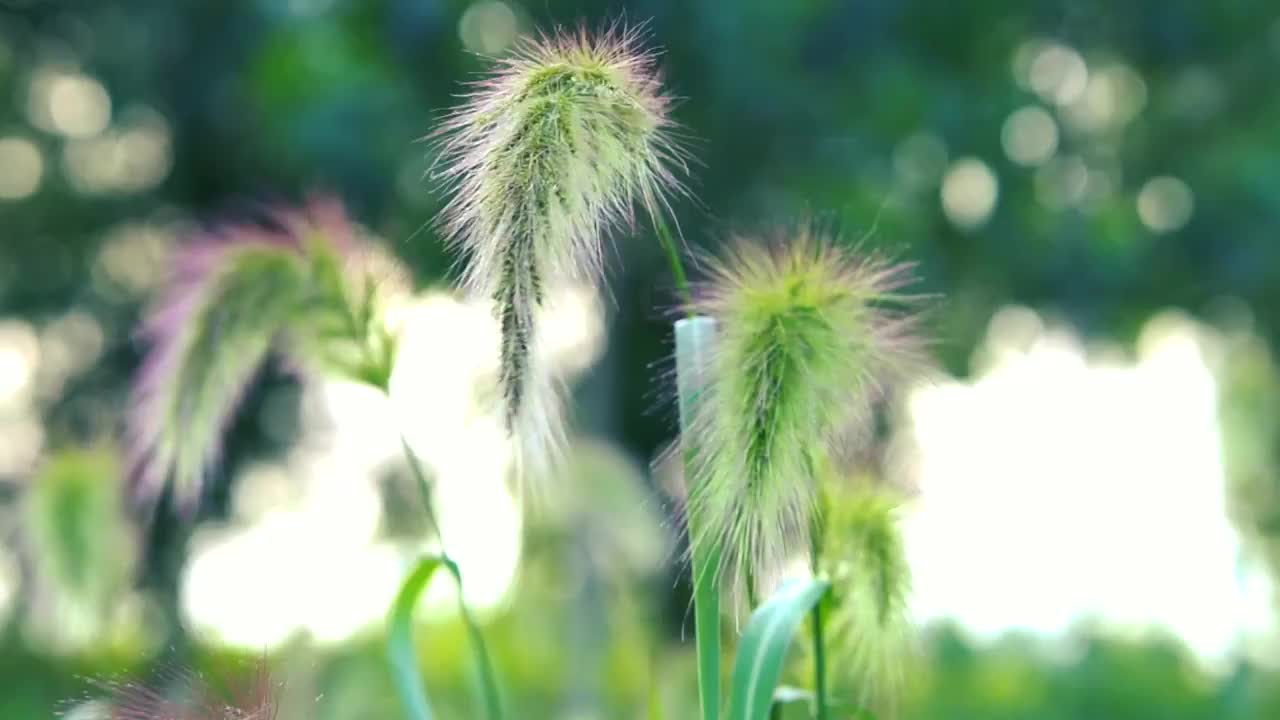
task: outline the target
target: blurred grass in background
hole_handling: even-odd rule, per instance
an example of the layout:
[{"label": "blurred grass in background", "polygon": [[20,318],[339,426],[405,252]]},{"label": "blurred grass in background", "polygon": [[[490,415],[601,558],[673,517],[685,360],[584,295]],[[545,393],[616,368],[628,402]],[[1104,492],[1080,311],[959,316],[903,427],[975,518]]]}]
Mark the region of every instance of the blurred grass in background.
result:
[{"label": "blurred grass in background", "polygon": [[[1280,552],[1280,385],[1271,351],[1280,335],[1280,11],[1273,2],[813,0],[639,0],[629,3],[491,0],[0,1],[0,719],[48,718],[60,702],[93,694],[82,676],[148,675],[165,662],[234,669],[267,647],[288,690],[283,718],[396,718],[378,623],[422,528],[412,487],[394,461],[396,416],[437,475],[449,547],[464,565],[520,718],[639,717],[655,682],[672,718],[695,707],[688,586],[681,573],[670,468],[645,469],[675,429],[656,379],[667,366],[672,285],[653,237],[619,242],[606,299],[565,296],[557,357],[574,382],[577,442],[559,495],[523,520],[501,488],[505,447],[473,409],[487,359],[488,315],[438,292],[454,271],[429,222],[442,202],[427,179],[433,151],[417,143],[487,55],[502,55],[518,35],[560,23],[649,20],[696,157],[692,201],[676,209],[689,245],[711,249],[726,230],[814,215],[918,264],[925,291],[946,296],[931,318],[939,376],[903,398],[867,464],[921,495],[909,527],[923,633],[919,671],[900,715],[911,718],[1280,718],[1272,579]],[[411,268],[424,294],[409,314],[399,397],[391,410],[345,385],[301,389],[286,368],[266,372],[239,413],[209,508],[193,526],[161,513],[151,525],[129,515],[114,447],[139,349],[130,336],[175,244],[200,223],[244,215],[315,190],[332,191]],[[446,588],[432,587],[421,643],[427,681],[443,717],[470,717],[464,633],[449,614]]]}]

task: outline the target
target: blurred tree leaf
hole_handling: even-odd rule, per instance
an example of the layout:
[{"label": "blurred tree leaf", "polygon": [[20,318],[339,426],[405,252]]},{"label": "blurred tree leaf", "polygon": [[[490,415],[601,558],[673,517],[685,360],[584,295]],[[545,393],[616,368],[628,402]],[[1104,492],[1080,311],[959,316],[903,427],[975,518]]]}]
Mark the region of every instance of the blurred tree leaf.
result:
[{"label": "blurred tree leaf", "polygon": [[47,592],[46,606],[37,608],[49,617],[50,630],[66,641],[77,644],[96,639],[108,622],[114,600],[127,585],[135,560],[135,540],[124,514],[120,463],[114,452],[104,448],[65,450],[50,457],[32,480],[24,499],[24,526],[28,549],[42,588]]}]

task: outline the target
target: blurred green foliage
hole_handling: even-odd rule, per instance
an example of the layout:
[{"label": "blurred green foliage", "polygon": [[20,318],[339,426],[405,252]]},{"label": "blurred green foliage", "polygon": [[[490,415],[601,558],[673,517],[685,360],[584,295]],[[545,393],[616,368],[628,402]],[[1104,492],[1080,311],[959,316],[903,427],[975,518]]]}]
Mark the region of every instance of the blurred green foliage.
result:
[{"label": "blurred green foliage", "polygon": [[[520,30],[617,17],[648,21],[675,93],[686,99],[676,112],[700,161],[678,220],[689,245],[712,248],[727,229],[817,215],[919,263],[924,291],[946,293],[931,322],[944,367],[961,375],[993,309],[1014,301],[1065,315],[1090,334],[1129,338],[1153,311],[1173,305],[1213,321],[1229,297],[1243,301],[1264,344],[1280,333],[1280,92],[1280,8],[1273,1],[932,0],[672,0],[511,2],[509,16]],[[46,449],[91,446],[118,433],[127,384],[139,356],[131,332],[163,266],[163,247],[144,240],[318,189],[333,190],[412,267],[421,285],[449,277],[452,260],[428,224],[442,199],[430,190],[431,149],[416,142],[484,62],[463,43],[484,16],[467,0],[0,0],[0,141],[11,140],[0,158],[0,317],[46,328],[70,318],[91,319],[95,332],[70,335],[74,372],[55,372],[46,357],[36,411]],[[229,661],[180,633],[153,638],[141,628],[179,628],[175,598],[190,528],[160,516],[144,537],[136,573],[122,507],[111,507],[112,461],[87,450],[43,465],[6,463],[0,470],[0,547],[27,543],[36,563],[22,567],[23,599],[0,631],[0,719],[49,718],[57,703],[89,692],[80,676],[149,671],[137,646],[172,646],[180,662],[225,666]],[[686,584],[674,551],[656,563],[617,529],[649,526],[647,516],[625,515],[619,524],[588,511],[598,503],[667,515],[657,493],[622,483],[543,528],[530,528],[516,603],[492,617],[490,634],[522,718],[641,717],[655,681],[669,718],[695,706]],[[958,633],[939,631],[925,642],[928,668],[903,707],[903,717],[955,720],[1134,718],[1240,720],[1280,717],[1280,676],[1246,665],[1207,675],[1174,642],[1101,640],[1084,629],[1070,658],[1014,637],[980,650]],[[670,350],[667,308],[675,297],[653,237],[621,241],[611,268],[610,334],[604,358],[577,387],[578,426],[623,448],[641,467],[674,432],[671,412],[656,412],[652,380]],[[294,718],[396,718],[380,638],[365,638],[337,648],[288,647],[279,653]],[[1144,102],[1134,119],[1096,131],[1081,127],[1016,79],[1018,49],[1039,38],[1069,45],[1095,67],[1120,62],[1141,78]],[[1241,412],[1228,418],[1254,434],[1226,443],[1245,479],[1270,507],[1277,495],[1275,408],[1248,408],[1275,394],[1273,363],[1261,347],[1242,359]],[[1062,203],[1053,174],[1011,162],[1001,142],[1006,118],[1026,105],[1046,106],[1060,122],[1056,155],[1087,167],[1089,198]],[[107,92],[111,127],[147,131],[103,156],[82,124],[42,114],[38,79],[83,72]],[[98,613],[144,605],[104,621],[131,640],[95,652],[55,651],[22,621],[49,611],[46,589],[88,600]],[[443,717],[470,717],[463,628],[440,621],[427,627],[426,676]],[[290,435],[255,420],[271,393],[291,387],[290,377],[270,373],[253,394],[231,438],[211,518],[227,512],[227,480],[246,460],[278,453]],[[950,222],[939,199],[939,176],[951,160],[980,158],[999,182],[994,212],[979,228]],[[1174,232],[1155,232],[1136,207],[1149,179],[1176,176],[1195,193],[1190,219]],[[133,574],[150,599],[113,601]],[[591,475],[636,478],[598,457]],[[1274,520],[1243,514],[1244,523],[1268,532]],[[500,22],[481,34],[482,44],[503,39]]]},{"label": "blurred green foliage", "polygon": [[121,487],[122,470],[110,450],[67,452],[50,459],[33,479],[24,497],[24,540],[36,572],[33,581],[37,588],[32,601],[54,643],[82,646],[99,638],[110,625],[114,607],[129,584],[136,553],[134,533],[123,517],[124,494]]}]

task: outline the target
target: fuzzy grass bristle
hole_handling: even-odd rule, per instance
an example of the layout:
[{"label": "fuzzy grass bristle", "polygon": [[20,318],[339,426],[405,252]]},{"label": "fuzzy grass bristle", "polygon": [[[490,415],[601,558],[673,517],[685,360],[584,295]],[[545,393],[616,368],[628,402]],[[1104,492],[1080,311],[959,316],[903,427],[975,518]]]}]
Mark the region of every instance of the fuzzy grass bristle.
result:
[{"label": "fuzzy grass bristle", "polygon": [[716,319],[719,337],[704,372],[709,381],[691,428],[694,459],[689,511],[702,519],[694,542],[718,542],[723,549],[723,568],[741,580],[765,576],[807,548],[819,485],[816,469],[828,460],[851,425],[867,424],[873,402],[891,378],[913,365],[918,347],[909,297],[899,292],[910,280],[909,266],[844,248],[812,228],[805,227],[764,240],[737,237],[724,257],[707,261],[707,275],[687,310]]},{"label": "fuzzy grass bristle", "polygon": [[683,154],[674,138],[669,99],[662,91],[654,54],[641,48],[642,32],[617,26],[600,33],[563,31],[520,43],[513,56],[499,61],[488,78],[477,83],[435,135],[439,154],[437,175],[451,196],[439,219],[445,235],[469,257],[463,283],[471,293],[492,300],[501,331],[499,387],[507,428],[533,457],[549,455],[560,432],[537,427],[558,416],[556,387],[537,360],[537,317],[548,286],[568,281],[598,282],[603,269],[604,237],[616,226],[633,224],[635,204],[654,216],[666,209],[665,194],[681,187],[673,171],[684,168]]},{"label": "fuzzy grass bristle", "polygon": [[94,680],[94,685],[107,692],[109,720],[277,720],[280,706],[278,696],[283,685],[274,680],[264,657],[257,661],[249,674],[219,687],[206,680],[199,672],[179,667],[166,668],[161,672],[158,684]]}]

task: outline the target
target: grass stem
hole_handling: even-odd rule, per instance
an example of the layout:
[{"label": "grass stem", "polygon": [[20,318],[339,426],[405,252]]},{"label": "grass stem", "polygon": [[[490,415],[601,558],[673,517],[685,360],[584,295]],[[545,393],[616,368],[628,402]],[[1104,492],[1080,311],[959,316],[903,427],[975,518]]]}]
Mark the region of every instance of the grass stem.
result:
[{"label": "grass stem", "polygon": [[654,226],[660,242],[665,251],[680,298],[685,307],[688,318],[693,318],[692,301],[692,294],[686,271],[682,260],[679,246],[661,214],[655,213],[653,217]]},{"label": "grass stem", "polygon": [[[702,720],[720,720],[721,602],[720,581],[721,548],[717,539],[706,534],[703,529],[705,525],[695,512],[690,512],[687,517],[694,594],[695,640],[698,665],[698,685]],[[714,320],[704,317],[691,317],[675,322],[676,363],[684,470],[691,494],[696,492],[697,439],[691,431],[697,412],[697,404],[705,386],[704,372],[708,356],[715,341],[716,328]],[[689,292],[674,244],[668,244],[674,270],[684,293]]]},{"label": "grass stem", "polygon": [[[814,699],[816,720],[828,720],[828,704],[826,682],[826,662],[822,602],[820,599],[811,609],[811,623],[814,660]],[[811,526],[811,570],[816,579],[820,573],[821,552],[824,538],[822,521],[825,510],[822,502]]]}]

